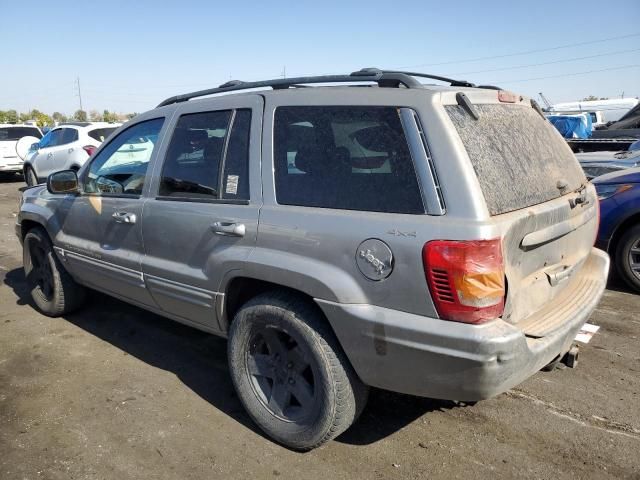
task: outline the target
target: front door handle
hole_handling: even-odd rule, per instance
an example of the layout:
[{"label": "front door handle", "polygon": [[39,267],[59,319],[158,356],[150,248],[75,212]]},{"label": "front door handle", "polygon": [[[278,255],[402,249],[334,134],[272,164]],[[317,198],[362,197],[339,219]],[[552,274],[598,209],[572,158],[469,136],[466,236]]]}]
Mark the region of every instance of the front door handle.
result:
[{"label": "front door handle", "polygon": [[134,213],[122,212],[115,212],[112,214],[112,218],[118,223],[131,224],[135,224],[137,219],[136,215]]},{"label": "front door handle", "polygon": [[214,222],[211,226],[212,231],[218,235],[243,237],[246,233],[246,229],[245,225],[241,223],[221,222]]}]

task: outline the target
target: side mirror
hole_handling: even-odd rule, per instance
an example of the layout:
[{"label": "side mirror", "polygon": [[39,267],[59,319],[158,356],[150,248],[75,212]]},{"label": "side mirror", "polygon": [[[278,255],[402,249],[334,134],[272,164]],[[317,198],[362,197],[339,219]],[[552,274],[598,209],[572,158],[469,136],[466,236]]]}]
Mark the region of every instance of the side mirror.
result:
[{"label": "side mirror", "polygon": [[62,171],[56,172],[48,176],[47,183],[47,189],[50,193],[57,194],[66,194],[79,193],[79,187],[77,175],[74,170],[66,170]]},{"label": "side mirror", "polygon": [[33,151],[38,151],[40,148],[40,143],[38,142],[36,142],[31,144],[30,149]]}]

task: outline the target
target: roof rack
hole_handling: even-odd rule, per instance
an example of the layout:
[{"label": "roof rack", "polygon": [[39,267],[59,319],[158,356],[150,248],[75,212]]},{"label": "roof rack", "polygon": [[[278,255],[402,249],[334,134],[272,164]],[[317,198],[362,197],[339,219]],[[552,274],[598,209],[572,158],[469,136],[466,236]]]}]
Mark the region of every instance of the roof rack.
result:
[{"label": "roof rack", "polygon": [[393,87],[420,88],[424,86],[413,77],[426,78],[446,82],[455,87],[476,87],[475,85],[466,81],[423,73],[386,70],[382,70],[375,68],[364,68],[347,75],[334,75],[284,78],[261,81],[249,82],[238,80],[231,80],[217,87],[174,96],[167,99],[160,103],[156,108],[190,100],[195,98],[220,93],[266,87],[275,89],[300,88],[308,84],[368,82],[376,83],[381,87]]}]

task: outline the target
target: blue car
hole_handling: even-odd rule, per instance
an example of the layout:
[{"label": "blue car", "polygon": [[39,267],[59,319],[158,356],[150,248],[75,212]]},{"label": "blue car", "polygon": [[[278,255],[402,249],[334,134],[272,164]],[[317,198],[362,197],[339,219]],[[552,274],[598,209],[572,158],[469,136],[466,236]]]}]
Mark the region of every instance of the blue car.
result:
[{"label": "blue car", "polygon": [[640,166],[607,174],[598,177],[593,180],[600,202],[600,225],[596,242],[596,246],[608,252],[612,258],[617,271],[627,284],[640,293]]}]

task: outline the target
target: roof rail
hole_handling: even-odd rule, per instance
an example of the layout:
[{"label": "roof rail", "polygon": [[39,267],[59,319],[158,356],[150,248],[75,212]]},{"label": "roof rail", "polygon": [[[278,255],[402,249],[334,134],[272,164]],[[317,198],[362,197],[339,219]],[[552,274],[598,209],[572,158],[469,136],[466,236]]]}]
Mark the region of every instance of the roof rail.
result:
[{"label": "roof rail", "polygon": [[160,103],[156,108],[190,100],[194,98],[221,93],[258,88],[269,87],[276,89],[286,89],[291,87],[300,88],[307,84],[369,82],[376,83],[381,87],[391,87],[422,88],[422,84],[412,77],[427,78],[450,83],[451,86],[470,87],[476,87],[472,83],[429,74],[388,70],[382,70],[375,68],[364,68],[347,75],[334,75],[284,78],[251,82],[246,82],[239,80],[231,80],[217,87],[174,96],[167,99]]}]

